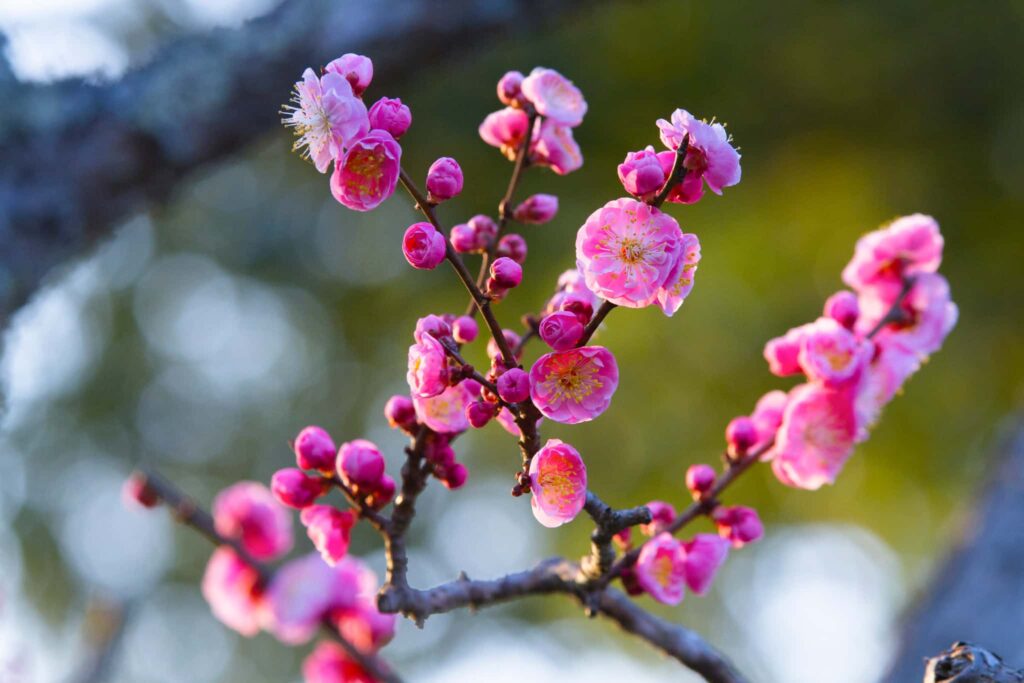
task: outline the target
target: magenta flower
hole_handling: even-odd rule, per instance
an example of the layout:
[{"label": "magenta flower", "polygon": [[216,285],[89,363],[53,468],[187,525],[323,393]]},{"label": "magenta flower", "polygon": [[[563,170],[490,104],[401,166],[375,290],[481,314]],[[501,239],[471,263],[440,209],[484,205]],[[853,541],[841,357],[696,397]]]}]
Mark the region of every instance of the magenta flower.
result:
[{"label": "magenta flower", "polygon": [[215,617],[226,626],[245,636],[252,637],[259,632],[262,622],[263,599],[260,583],[259,573],[240,559],[230,547],[222,546],[214,551],[205,569],[201,585],[201,591]]},{"label": "magenta flower", "polygon": [[[958,306],[952,302],[948,283],[944,277],[936,273],[922,273],[915,276],[914,284],[900,305],[903,320],[885,326],[874,338],[879,345],[897,346],[923,359],[939,349],[958,319]],[[882,288],[871,290],[862,295],[860,300],[862,314],[856,325],[856,330],[861,333],[875,326],[882,318],[891,305]]]},{"label": "magenta flower", "polygon": [[874,355],[874,346],[870,340],[861,339],[831,318],[822,318],[813,324],[801,338],[798,360],[800,366],[810,381],[833,387],[839,387],[859,380],[861,372]]},{"label": "magenta flower", "polygon": [[705,595],[709,589],[717,572],[724,563],[728,555],[730,544],[728,540],[713,534],[696,534],[691,541],[683,543],[684,557],[684,579],[687,587],[697,595]]},{"label": "magenta flower", "polygon": [[300,517],[302,523],[306,528],[309,537],[325,562],[332,567],[347,554],[350,540],[351,530],[357,520],[355,513],[350,510],[340,510],[328,505],[312,505],[302,510]]},{"label": "magenta flower", "polygon": [[568,300],[569,295],[574,295],[581,299],[579,307],[584,308],[584,303],[589,304],[590,314],[586,316],[586,322],[590,322],[590,318],[601,302],[600,298],[587,287],[585,277],[578,269],[574,268],[561,273],[557,282],[557,292],[545,308],[545,312],[552,312],[561,309],[562,304]]},{"label": "magenta flower", "polygon": [[373,73],[373,65],[371,60],[365,56],[351,53],[347,53],[328,63],[324,69],[327,74],[337,74],[347,80],[355,96],[361,96],[372,81]]},{"label": "magenta flower", "polygon": [[519,146],[528,132],[529,118],[525,111],[517,108],[507,107],[487,116],[479,128],[479,133],[484,142],[499,149],[509,160],[514,160]]},{"label": "magenta flower", "polygon": [[446,244],[444,236],[429,222],[419,222],[410,226],[404,234],[402,246],[403,254],[410,265],[418,269],[431,270],[435,268],[445,259],[446,251]]},{"label": "magenta flower", "polygon": [[398,141],[411,125],[412,119],[411,111],[408,106],[403,104],[400,99],[383,97],[371,106],[368,112],[369,125],[371,129],[380,129],[388,132]]},{"label": "magenta flower", "polygon": [[319,476],[310,476],[298,468],[284,468],[274,473],[271,480],[271,491],[278,502],[286,506],[300,509],[312,504],[317,498],[325,493],[328,485],[326,480]]},{"label": "magenta flower", "polygon": [[852,452],[858,431],[852,393],[849,389],[839,390],[814,384],[804,384],[792,389],[776,439],[772,467],[777,478],[786,485],[812,490],[833,482]]},{"label": "magenta flower", "polygon": [[570,127],[562,125],[551,119],[543,119],[534,132],[529,153],[530,162],[534,165],[547,167],[559,175],[565,175],[579,169],[583,163],[583,155]]},{"label": "magenta flower", "polygon": [[544,416],[561,423],[574,424],[593,420],[607,409],[618,385],[618,368],[614,357],[610,351],[601,346],[588,346],[566,351],[548,353],[538,359],[530,370],[531,396],[538,409]]},{"label": "magenta flower", "polygon": [[699,498],[712,489],[715,484],[717,475],[713,467],[706,464],[696,464],[688,467],[685,477],[685,482],[687,488],[695,499]]},{"label": "magenta flower", "polygon": [[735,458],[745,455],[758,440],[758,431],[757,426],[753,420],[746,416],[739,416],[730,421],[726,428],[725,434],[729,455]]},{"label": "magenta flower", "polygon": [[557,527],[574,519],[584,507],[587,489],[587,474],[584,462],[576,449],[558,439],[549,439],[544,446],[532,458],[529,469],[532,497],[532,510],[537,521],[549,528]]},{"label": "magenta flower", "polygon": [[671,150],[677,150],[682,143],[683,137],[688,135],[688,149],[683,163],[688,172],[677,197],[669,197],[669,201],[693,203],[703,195],[703,181],[715,194],[721,194],[723,188],[739,183],[741,178],[740,156],[732,145],[723,125],[697,120],[685,110],[676,109],[671,116],[671,121],[657,120],[662,142]]},{"label": "magenta flower", "polygon": [[682,257],[683,235],[675,219],[657,209],[631,198],[622,198],[610,202],[590,215],[577,234],[576,246],[577,266],[585,278],[587,289],[617,305],[634,308],[646,307],[668,293],[666,287],[672,288],[682,279],[678,264]]},{"label": "magenta flower", "polygon": [[410,397],[402,395],[395,395],[388,400],[385,406],[384,413],[389,425],[393,428],[398,428],[406,430],[410,430],[416,426],[416,420],[415,409],[412,401]]},{"label": "magenta flower", "polygon": [[316,426],[306,426],[296,437],[293,444],[297,464],[300,468],[328,473],[332,473],[335,469],[336,447],[329,433],[325,430]]},{"label": "magenta flower", "polygon": [[302,669],[304,683],[377,683],[376,679],[371,676],[355,661],[350,657],[340,645],[329,641],[321,641],[303,662]]},{"label": "magenta flower", "polygon": [[212,513],[217,532],[225,537],[239,540],[250,555],[260,560],[273,559],[289,551],[292,546],[292,525],[289,513],[281,506],[267,487],[259,482],[241,481],[223,490],[214,499]]},{"label": "magenta flower", "polygon": [[414,396],[414,403],[418,420],[434,431],[440,433],[457,433],[465,431],[470,427],[466,414],[466,407],[474,398],[464,382],[448,388],[441,394],[431,397],[420,397]]},{"label": "magenta flower", "polygon": [[666,173],[653,147],[649,146],[644,150],[628,153],[623,163],[618,165],[618,176],[624,188],[629,194],[646,201],[652,199],[662,187],[666,180]]},{"label": "magenta flower", "polygon": [[902,286],[902,278],[916,274],[936,272],[941,262],[944,243],[935,219],[920,213],[900,218],[883,228],[866,234],[858,240],[853,258],[843,270],[842,277],[844,282],[858,292],[870,288],[882,288],[889,291],[891,301]]},{"label": "magenta flower", "polygon": [[580,91],[572,82],[553,69],[537,67],[521,83],[521,92],[541,116],[564,126],[575,127],[581,123],[587,110],[587,104]]},{"label": "magenta flower", "polygon": [[764,528],[757,512],[753,508],[742,506],[719,506],[713,512],[711,516],[718,528],[719,535],[730,542],[734,548],[739,548],[749,543],[759,540],[764,534]]},{"label": "magenta flower", "polygon": [[650,510],[652,518],[652,522],[639,526],[641,532],[648,536],[656,536],[664,531],[676,518],[676,511],[673,505],[667,502],[659,500],[647,502],[646,507]]},{"label": "magenta flower", "polygon": [[770,372],[781,377],[797,374],[801,371],[799,358],[802,341],[807,334],[814,329],[816,323],[808,323],[788,330],[784,336],[771,339],[766,344],[763,351],[764,357],[768,363]]},{"label": "magenta flower", "polygon": [[448,388],[449,374],[448,361],[446,353],[441,343],[431,335],[421,335],[418,342],[409,347],[407,379],[413,398],[428,398],[439,395]]},{"label": "magenta flower", "polygon": [[428,190],[430,201],[437,203],[448,200],[458,195],[462,191],[464,182],[463,172],[457,161],[449,157],[440,157],[429,167],[426,182],[426,186]]},{"label": "magenta flower", "polygon": [[304,158],[310,158],[320,173],[325,173],[331,161],[340,159],[345,149],[369,130],[368,114],[364,103],[354,95],[350,83],[336,74],[326,73],[321,80],[312,69],[306,69],[301,80],[295,84],[291,103],[282,107],[283,123],[293,129],[298,137],[292,150],[302,151]]},{"label": "magenta flower", "polygon": [[636,579],[640,586],[656,600],[664,604],[675,605],[681,602],[685,594],[685,550],[680,542],[667,533],[660,533],[643,545],[634,569]]},{"label": "magenta flower", "polygon": [[400,168],[401,147],[389,132],[381,130],[373,130],[352,144],[336,165],[330,183],[332,194],[343,205],[356,211],[368,211],[374,209],[393,194],[397,185]]},{"label": "magenta flower", "polygon": [[506,257],[498,257],[491,265],[489,270],[490,274],[489,283],[493,283],[495,288],[501,290],[506,290],[517,287],[521,284],[523,275],[522,268],[517,262],[510,258]]},{"label": "magenta flower", "polygon": [[573,348],[582,337],[584,332],[584,326],[576,314],[568,311],[556,311],[545,316],[540,323],[538,330],[540,338],[556,351],[565,351]]},{"label": "magenta flower", "polygon": [[370,490],[381,480],[385,471],[385,460],[378,447],[374,443],[364,439],[356,439],[342,444],[339,449],[337,471],[338,475],[348,486],[363,490]]},{"label": "magenta flower", "polygon": [[860,315],[860,306],[856,294],[847,290],[841,290],[828,298],[824,306],[823,315],[836,321],[847,329],[853,329]]},{"label": "magenta flower", "polygon": [[696,235],[689,233],[683,233],[681,239],[681,255],[676,261],[675,266],[669,275],[664,286],[657,292],[657,300],[664,313],[671,317],[681,306],[685,299],[693,289],[695,272],[701,257],[701,250],[699,241]]},{"label": "magenta flower", "polygon": [[518,403],[524,401],[529,398],[529,375],[523,370],[519,368],[511,368],[500,376],[497,381],[498,392],[501,398],[508,403]]},{"label": "magenta flower", "polygon": [[477,338],[479,331],[479,327],[476,321],[470,316],[461,316],[455,320],[452,326],[454,340],[460,344],[467,344],[472,342]]}]

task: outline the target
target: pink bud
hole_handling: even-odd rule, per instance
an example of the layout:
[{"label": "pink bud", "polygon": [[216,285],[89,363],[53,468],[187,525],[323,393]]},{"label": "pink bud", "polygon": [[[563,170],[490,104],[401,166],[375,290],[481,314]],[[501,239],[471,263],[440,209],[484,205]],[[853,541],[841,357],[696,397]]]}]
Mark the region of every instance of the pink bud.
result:
[{"label": "pink bud", "polygon": [[695,464],[688,468],[685,479],[687,488],[691,493],[695,499],[700,497],[712,489],[716,480],[716,473],[713,467],[706,464]]},{"label": "pink bud", "polygon": [[508,403],[518,403],[526,400],[529,396],[530,391],[529,376],[527,372],[519,368],[512,368],[500,376],[497,381],[497,386],[500,397]]},{"label": "pink bud", "polygon": [[384,474],[385,462],[383,457],[376,445],[369,441],[361,439],[357,439],[341,445],[338,455],[338,473],[345,483],[351,486],[366,488],[371,488],[376,485]]},{"label": "pink bud", "polygon": [[329,63],[323,70],[327,73],[336,73],[344,77],[351,84],[354,95],[360,96],[371,83],[373,75],[373,63],[368,57],[351,53],[347,53]]},{"label": "pink bud", "polygon": [[415,427],[417,423],[413,401],[408,396],[400,395],[396,395],[391,397],[385,405],[384,412],[386,418],[392,428],[400,428],[404,430],[411,430]]},{"label": "pink bud", "polygon": [[[514,331],[507,329],[503,329],[502,334],[509,347],[514,350],[517,348],[521,341],[521,337]],[[493,339],[489,339],[487,343],[487,353],[489,358],[493,360],[501,358],[502,354],[499,348]]]},{"label": "pink bud", "polygon": [[490,265],[490,275],[496,286],[502,289],[510,289],[519,285],[522,280],[522,268],[517,262],[508,257],[499,257]]},{"label": "pink bud", "polygon": [[558,199],[555,195],[543,194],[536,194],[529,197],[515,208],[513,215],[514,219],[522,223],[539,224],[546,223],[554,218],[558,210]]},{"label": "pink bud", "polygon": [[574,314],[579,322],[584,326],[589,323],[593,316],[593,309],[592,296],[575,293],[563,293],[558,306],[560,310],[569,312]]},{"label": "pink bud", "polygon": [[500,239],[497,248],[497,255],[510,258],[520,264],[525,262],[527,254],[527,244],[525,238],[518,234],[513,233],[502,236]]},{"label": "pink bud", "polygon": [[653,147],[649,146],[644,150],[628,153],[623,163],[618,166],[618,176],[627,192],[643,199],[648,199],[654,196],[665,183],[666,175]]},{"label": "pink bud", "polygon": [[847,290],[842,290],[834,294],[827,299],[824,308],[824,315],[837,321],[844,327],[852,330],[860,314],[860,310],[858,298],[854,293]]},{"label": "pink bud", "polygon": [[735,549],[749,543],[759,540],[764,534],[764,528],[755,509],[743,506],[734,506],[730,507],[717,507],[711,516],[718,528],[720,536],[730,541]]},{"label": "pink bud", "polygon": [[472,342],[478,337],[479,328],[477,322],[471,317],[465,316],[456,319],[453,326],[453,334],[455,341],[461,344],[467,344]]},{"label": "pink bud", "polygon": [[328,483],[323,478],[306,475],[302,470],[295,468],[285,468],[277,471],[272,477],[271,484],[271,491],[279,502],[290,507],[301,509],[311,505],[317,498],[325,493]]},{"label": "pink bud", "polygon": [[126,504],[131,504],[138,505],[145,508],[152,508],[157,506],[159,502],[159,498],[155,491],[150,487],[144,474],[140,472],[133,472],[125,481],[122,488],[122,498]]},{"label": "pink bud", "polygon": [[521,94],[521,85],[525,75],[518,71],[509,71],[501,77],[497,85],[497,91],[498,99],[504,104],[511,106],[521,106],[524,100]]},{"label": "pink bud", "polygon": [[729,422],[725,432],[729,453],[733,457],[742,457],[758,440],[758,434],[756,425],[751,418],[744,416],[740,416],[735,418]]},{"label": "pink bud", "polygon": [[444,260],[446,248],[444,236],[435,229],[430,223],[422,222],[414,224],[407,229],[403,238],[403,253],[406,259],[414,268],[432,270]]},{"label": "pink bud", "polygon": [[381,129],[387,131],[397,140],[407,131],[411,124],[412,118],[410,109],[397,98],[393,99],[384,97],[372,105],[368,112],[370,129]]},{"label": "pink bud", "polygon": [[448,200],[456,196],[462,191],[464,179],[462,170],[458,163],[451,157],[440,157],[429,168],[426,181],[430,201],[435,203]]},{"label": "pink bud", "polygon": [[320,471],[330,473],[335,470],[336,447],[328,432],[318,426],[308,426],[299,433],[294,442],[293,447],[296,457],[297,465],[303,469]]},{"label": "pink bud", "polygon": [[433,435],[427,446],[424,450],[424,455],[427,460],[436,466],[444,468],[449,466],[455,462],[456,454],[447,438],[441,435]]},{"label": "pink bud", "polygon": [[395,482],[389,475],[384,474],[375,484],[366,500],[368,505],[375,509],[381,508],[391,501],[395,494],[396,488]]},{"label": "pink bud", "polygon": [[656,500],[646,504],[651,513],[652,519],[650,523],[640,526],[640,530],[645,534],[649,536],[655,536],[660,533],[675,520],[676,514],[675,508],[669,503],[664,501]]},{"label": "pink bud", "polygon": [[357,520],[355,513],[350,510],[339,510],[328,505],[312,505],[302,510],[300,517],[301,522],[307,529],[307,534],[327,564],[333,567],[346,556],[349,546],[351,531]]},{"label": "pink bud", "polygon": [[477,400],[469,403],[466,409],[467,417],[471,425],[476,428],[483,428],[496,414],[497,407],[495,404]]},{"label": "pink bud", "polygon": [[450,490],[454,490],[463,486],[466,482],[468,478],[468,469],[461,463],[455,462],[445,472],[441,480],[444,486]]},{"label": "pink bud", "polygon": [[557,311],[544,317],[539,326],[539,334],[543,341],[556,351],[564,351],[575,347],[584,334],[584,327],[575,314],[567,311]]},{"label": "pink bud", "polygon": [[477,236],[468,224],[455,224],[450,231],[449,238],[454,250],[460,253],[471,253],[482,250],[479,246],[477,240]]},{"label": "pink bud", "polygon": [[441,316],[429,314],[419,319],[418,318],[414,333],[414,339],[418,341],[422,340],[424,334],[439,340],[452,336],[452,326]]}]

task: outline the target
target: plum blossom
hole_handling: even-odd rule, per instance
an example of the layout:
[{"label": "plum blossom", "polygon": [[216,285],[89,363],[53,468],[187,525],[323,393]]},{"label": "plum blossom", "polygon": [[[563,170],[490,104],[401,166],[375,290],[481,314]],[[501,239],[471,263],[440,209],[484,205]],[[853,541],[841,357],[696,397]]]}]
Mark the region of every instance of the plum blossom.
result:
[{"label": "plum blossom", "polygon": [[584,326],[577,315],[568,311],[557,311],[544,316],[538,328],[538,332],[541,339],[556,351],[564,351],[573,348],[582,337],[584,333]]},{"label": "plum blossom", "polygon": [[696,534],[692,540],[683,543],[684,559],[684,579],[687,587],[697,595],[705,595],[709,589],[717,572],[724,563],[728,555],[730,544],[728,540],[714,534]]},{"label": "plum blossom", "polygon": [[557,527],[574,519],[583,508],[586,499],[587,483],[587,474],[584,462],[576,449],[558,439],[549,439],[544,446],[532,458],[529,470],[533,513],[538,522],[547,527]]},{"label": "plum blossom", "polygon": [[347,485],[361,489],[371,488],[377,484],[383,476],[385,471],[385,460],[376,444],[364,439],[356,439],[345,443],[339,448],[337,472],[339,476]]},{"label": "plum blossom", "polygon": [[513,212],[513,218],[521,223],[536,224],[543,224],[553,219],[557,213],[559,205],[558,197],[554,195],[539,193],[530,196],[516,207]]},{"label": "plum blossom", "polygon": [[465,431],[470,427],[466,414],[466,406],[475,398],[467,387],[465,381],[457,385],[449,387],[439,395],[431,397],[414,396],[413,400],[418,420],[431,429],[439,433],[457,433]]},{"label": "plum blossom", "polygon": [[685,477],[685,483],[687,488],[695,499],[698,499],[711,490],[715,484],[717,476],[714,468],[706,464],[696,464],[690,466],[687,470]]},{"label": "plum blossom", "polygon": [[858,292],[870,288],[883,288],[890,292],[890,302],[899,290],[905,277],[923,273],[935,273],[941,262],[944,242],[937,223],[931,216],[915,214],[897,219],[887,226],[864,235],[857,242],[853,258],[843,270],[842,278],[845,283]]},{"label": "plum blossom", "polygon": [[431,335],[420,335],[419,340],[409,348],[407,381],[414,398],[428,398],[442,394],[447,389],[449,378],[449,372],[447,355],[441,343]]},{"label": "plum blossom", "polygon": [[525,98],[521,98],[521,86],[525,76],[519,71],[513,70],[505,73],[498,81],[496,90],[497,90],[498,99],[504,104],[511,106],[520,106]]},{"label": "plum blossom", "polygon": [[859,380],[861,371],[874,355],[874,346],[870,340],[859,338],[832,318],[823,317],[807,329],[800,341],[798,356],[798,363],[810,381],[833,387],[839,387]]},{"label": "plum blossom", "polygon": [[618,177],[624,188],[628,193],[643,200],[648,201],[655,196],[665,183],[666,173],[653,147],[648,145],[644,150],[628,153],[623,163],[618,166]]},{"label": "plum blossom", "polygon": [[842,290],[829,297],[826,301],[823,312],[824,316],[835,320],[848,329],[853,329],[860,315],[860,308],[857,295],[847,290]]},{"label": "plum blossom", "polygon": [[[952,302],[948,283],[944,277],[936,273],[925,273],[915,276],[914,283],[899,306],[900,319],[883,327],[875,338],[878,344],[897,346],[924,359],[939,349],[958,319],[958,307]],[[882,290],[875,290],[861,296],[862,315],[855,328],[859,331],[874,327],[884,316],[889,307],[883,298],[874,295]]]},{"label": "plum blossom", "polygon": [[660,118],[657,122],[662,142],[671,150],[678,150],[684,137],[688,135],[688,147],[683,163],[687,171],[686,179],[667,200],[690,204],[700,199],[705,185],[717,194],[721,194],[723,188],[737,184],[741,179],[740,156],[731,143],[730,138],[722,124],[697,120],[685,110],[677,109],[672,113],[670,122]]},{"label": "plum blossom", "polygon": [[335,166],[330,185],[333,196],[343,205],[356,211],[368,211],[374,209],[394,193],[400,171],[401,147],[391,134],[383,130],[373,130],[353,143]]},{"label": "plum blossom", "polygon": [[310,425],[306,427],[298,434],[293,443],[297,464],[301,469],[314,470],[329,473],[334,471],[337,449],[329,433],[320,427]]},{"label": "plum blossom", "polygon": [[587,103],[579,89],[569,80],[553,69],[537,67],[522,82],[520,86],[522,93],[540,115],[563,126],[575,127],[581,123],[587,110]]},{"label": "plum blossom", "polygon": [[852,452],[858,431],[853,392],[849,389],[837,389],[815,384],[805,384],[794,388],[791,392],[776,439],[772,467],[777,478],[786,485],[812,490],[833,482]]},{"label": "plum blossom", "polygon": [[445,259],[446,251],[446,244],[444,236],[429,222],[419,222],[410,226],[404,234],[402,244],[403,254],[410,265],[417,269],[430,270],[434,269]]},{"label": "plum blossom", "polygon": [[643,534],[650,536],[656,536],[675,520],[676,512],[674,506],[667,502],[659,500],[655,500],[645,504],[651,513],[652,521],[639,527]]},{"label": "plum blossom", "polygon": [[657,301],[661,293],[667,305],[671,296],[665,288],[673,288],[683,279],[679,264],[683,250],[683,234],[674,218],[631,197],[609,201],[604,207],[592,213],[578,232],[576,243],[577,267],[584,276],[587,288],[596,294],[617,305],[634,308],[646,307]]},{"label": "plum blossom", "polygon": [[245,636],[252,637],[259,632],[262,622],[263,596],[260,586],[260,577],[258,571],[246,564],[230,547],[222,546],[215,550],[207,564],[201,583],[201,592],[210,606],[214,616],[226,626]]},{"label": "plum blossom", "polygon": [[379,129],[387,131],[398,141],[411,125],[412,117],[410,108],[402,103],[400,99],[383,97],[371,106],[368,112],[369,124],[371,129]]},{"label": "plum blossom", "polygon": [[329,74],[337,74],[348,81],[354,94],[359,97],[371,83],[373,75],[373,63],[368,57],[352,53],[347,53],[330,62],[324,67],[324,71]]},{"label": "plum blossom", "polygon": [[243,481],[232,485],[220,492],[214,500],[212,510],[215,527],[218,533],[227,538],[238,539],[248,553],[257,559],[273,559],[287,552],[292,546],[292,523],[287,510],[278,503],[271,491],[261,482]]},{"label": "plum blossom", "polygon": [[354,512],[350,510],[340,510],[328,505],[312,505],[302,510],[300,517],[302,524],[306,527],[308,536],[327,564],[333,566],[347,554],[350,540],[351,530],[357,520]]},{"label": "plum blossom", "polygon": [[284,125],[293,129],[298,138],[293,147],[293,151],[301,151],[304,157],[311,159],[319,172],[324,173],[332,161],[340,158],[346,148],[369,130],[368,114],[365,104],[354,95],[349,82],[337,74],[328,73],[319,79],[312,69],[306,69],[301,80],[295,84],[291,103],[282,108]]},{"label": "plum blossom", "polygon": [[450,157],[440,157],[429,167],[426,182],[430,201],[437,203],[448,200],[458,195],[463,190],[464,180],[462,169],[456,160]]},{"label": "plum blossom", "polygon": [[[757,430],[757,441],[753,448],[761,448],[773,441],[782,422],[782,418],[789,399],[788,393],[778,390],[773,390],[768,392],[759,399],[751,416]],[[762,455],[763,460],[771,459],[770,451]]]},{"label": "plum blossom", "polygon": [[319,554],[313,553],[287,562],[276,571],[265,593],[265,628],[286,644],[298,645],[307,642],[319,627],[322,620],[331,610],[353,608],[357,602],[362,578],[345,560],[332,567],[325,563]]},{"label": "plum blossom", "polygon": [[734,548],[739,548],[749,543],[759,540],[764,534],[764,527],[757,513],[753,508],[742,506],[718,506],[712,513],[712,519],[718,527],[719,535],[730,542]]},{"label": "plum blossom", "polygon": [[583,155],[570,127],[559,124],[552,119],[542,119],[537,126],[532,137],[529,152],[530,162],[534,165],[547,167],[559,175],[566,175],[580,168],[583,163]]},{"label": "plum blossom", "polygon": [[325,493],[329,485],[327,481],[319,476],[310,476],[298,468],[283,468],[274,473],[271,480],[271,491],[278,502],[289,507],[301,509],[313,503],[317,498]]},{"label": "plum blossom", "polygon": [[510,258],[521,265],[525,262],[527,256],[528,248],[526,240],[521,235],[514,233],[510,233],[502,236],[499,241],[496,250],[496,255]]},{"label": "plum blossom", "polygon": [[377,683],[375,679],[363,669],[361,665],[350,657],[340,645],[327,641],[321,641],[316,647],[305,659],[302,666],[303,679],[305,683]]},{"label": "plum blossom", "polygon": [[522,109],[507,107],[487,115],[479,128],[479,134],[485,143],[497,148],[510,160],[514,160],[518,150],[529,130],[529,117]]},{"label": "plum blossom", "polygon": [[561,423],[572,424],[589,421],[597,417],[607,409],[618,385],[618,368],[614,357],[610,351],[601,346],[588,346],[545,354],[536,361],[530,371],[531,398],[544,416]]},{"label": "plum blossom", "polygon": [[905,381],[920,368],[921,360],[917,354],[904,350],[900,346],[880,344],[876,356],[866,368],[861,381],[858,386],[854,405],[858,428],[857,442],[866,439],[870,430],[876,422],[884,406],[889,403],[900,389]]},{"label": "plum blossom", "polygon": [[662,532],[643,545],[634,569],[636,579],[640,586],[656,600],[664,604],[675,605],[681,602],[685,594],[686,554],[682,544],[666,532]]},{"label": "plum blossom", "polygon": [[665,284],[657,293],[657,300],[664,313],[671,317],[681,306],[685,299],[693,289],[695,272],[701,257],[700,243],[696,235],[689,233],[682,233],[682,239],[681,255],[677,260],[674,268],[669,274]]}]

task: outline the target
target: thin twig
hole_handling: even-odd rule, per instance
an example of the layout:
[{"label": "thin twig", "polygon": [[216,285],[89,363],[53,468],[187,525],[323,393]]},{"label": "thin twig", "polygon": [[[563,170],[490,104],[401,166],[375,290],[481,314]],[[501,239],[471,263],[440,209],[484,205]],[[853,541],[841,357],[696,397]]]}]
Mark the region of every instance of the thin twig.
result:
[{"label": "thin twig", "polygon": [[689,135],[686,134],[676,152],[672,168],[664,184],[656,196],[651,200],[650,205],[656,208],[660,208],[663,203],[667,199],[674,187],[684,180],[687,170],[685,167],[685,157],[688,151]]},{"label": "thin twig", "polygon": [[598,309],[591,320],[584,329],[583,335],[577,343],[576,347],[581,347],[586,345],[601,324],[607,316],[617,305],[608,301],[604,301]]}]

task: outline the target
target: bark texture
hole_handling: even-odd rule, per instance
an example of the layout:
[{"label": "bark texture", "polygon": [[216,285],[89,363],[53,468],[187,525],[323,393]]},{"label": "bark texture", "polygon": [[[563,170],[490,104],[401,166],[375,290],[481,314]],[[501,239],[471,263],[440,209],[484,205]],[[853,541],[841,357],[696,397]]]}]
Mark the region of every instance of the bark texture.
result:
[{"label": "bark texture", "polygon": [[925,674],[924,683],[1024,683],[1024,672],[1008,667],[999,656],[983,648],[965,643],[954,643],[949,649],[928,661]]}]

